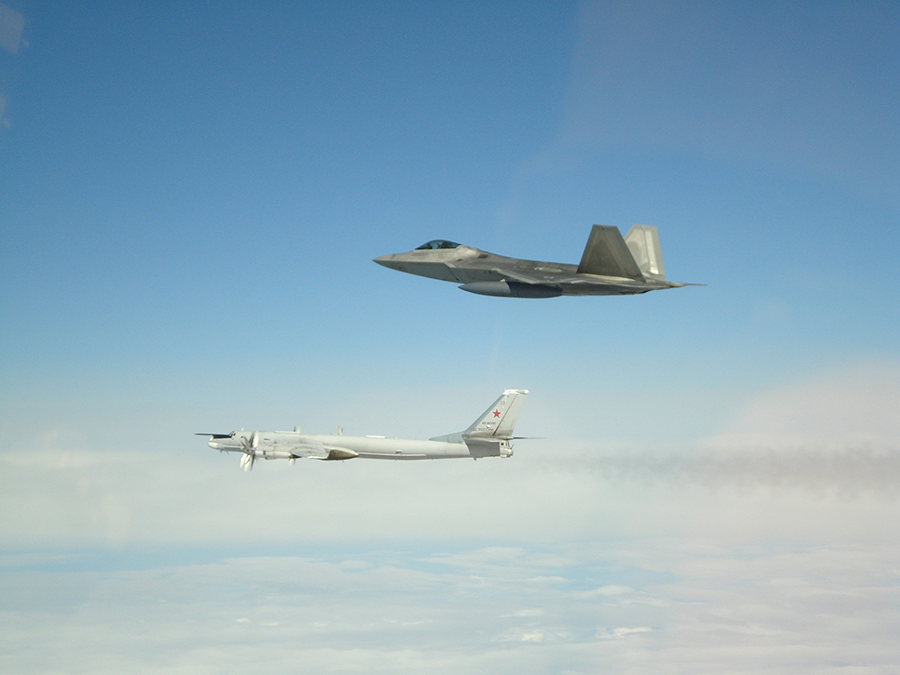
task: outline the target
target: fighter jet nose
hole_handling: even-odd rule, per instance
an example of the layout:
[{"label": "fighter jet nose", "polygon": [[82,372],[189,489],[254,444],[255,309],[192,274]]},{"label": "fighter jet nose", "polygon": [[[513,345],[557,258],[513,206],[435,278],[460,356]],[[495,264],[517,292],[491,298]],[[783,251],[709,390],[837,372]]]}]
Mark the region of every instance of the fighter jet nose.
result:
[{"label": "fighter jet nose", "polygon": [[394,254],[389,254],[374,258],[373,261],[383,266],[393,269],[398,269],[398,263],[394,259]]}]

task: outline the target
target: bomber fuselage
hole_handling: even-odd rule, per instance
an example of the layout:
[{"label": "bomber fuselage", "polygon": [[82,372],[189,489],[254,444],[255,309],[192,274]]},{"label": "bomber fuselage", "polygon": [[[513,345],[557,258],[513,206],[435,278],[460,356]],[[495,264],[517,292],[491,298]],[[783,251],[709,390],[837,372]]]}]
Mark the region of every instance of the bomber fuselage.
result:
[{"label": "bomber fuselage", "polygon": [[[285,431],[259,432],[252,451],[258,459],[289,459],[296,456],[291,450],[300,446],[321,448],[328,459],[342,459],[359,458],[403,460],[482,457],[493,456],[509,457],[512,453],[507,440],[500,439],[490,444],[496,451],[492,451],[480,444],[471,448],[464,442],[453,442],[391,438],[372,436],[319,435]],[[214,438],[208,442],[209,447],[224,452],[245,452],[254,432],[239,431],[227,438]]]}]

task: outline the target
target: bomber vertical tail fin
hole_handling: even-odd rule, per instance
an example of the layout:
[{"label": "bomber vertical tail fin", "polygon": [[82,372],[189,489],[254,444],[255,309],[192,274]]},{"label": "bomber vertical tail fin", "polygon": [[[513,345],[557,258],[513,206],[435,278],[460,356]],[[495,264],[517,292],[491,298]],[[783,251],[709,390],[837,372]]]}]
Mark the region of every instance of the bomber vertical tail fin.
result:
[{"label": "bomber vertical tail fin", "polygon": [[626,244],[644,277],[649,280],[665,281],[665,276],[657,228],[656,226],[633,225],[625,237]]},{"label": "bomber vertical tail fin", "polygon": [[507,439],[511,438],[524,398],[528,391],[524,390],[507,389],[471,426],[462,433],[463,438],[484,438]]},{"label": "bomber vertical tail fin", "polygon": [[431,438],[429,440],[460,443],[465,442],[469,439],[481,439],[508,440],[513,438],[513,432],[524,398],[528,394],[527,390],[506,389],[499,398],[464,431]]}]

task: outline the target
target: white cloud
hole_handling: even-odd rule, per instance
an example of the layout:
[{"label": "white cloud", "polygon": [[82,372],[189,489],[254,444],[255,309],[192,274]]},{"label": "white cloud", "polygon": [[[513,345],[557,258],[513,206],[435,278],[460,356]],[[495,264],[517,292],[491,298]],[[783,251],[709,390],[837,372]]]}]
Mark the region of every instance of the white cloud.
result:
[{"label": "white cloud", "polygon": [[858,364],[816,376],[805,382],[789,384],[759,396],[749,404],[732,424],[732,429],[721,436],[709,440],[710,445],[756,444],[765,439],[796,444],[814,442],[832,447],[865,443],[895,447],[900,443],[900,376],[900,364],[894,360]]},{"label": "white cloud", "polygon": [[[510,583],[503,568],[492,569],[481,585],[443,565],[421,571],[416,555],[399,556],[386,564],[380,554],[356,554],[367,566],[348,570],[341,555],[239,558],[214,563],[117,572],[66,572],[64,566],[38,571],[26,566],[6,571],[0,582],[6,602],[0,613],[0,652],[4,670],[15,672],[205,672],[253,668],[258,672],[279,673],[314,670],[327,672],[470,673],[623,672],[827,672],[835,662],[869,673],[888,672],[900,655],[895,638],[900,585],[896,562],[899,542],[863,546],[786,544],[750,546],[701,538],[665,538],[560,546],[551,551],[572,563],[562,575],[551,560],[541,571],[563,577],[555,584]],[[607,578],[606,592],[586,596],[580,589],[595,578]],[[522,547],[519,556],[538,561],[546,552]],[[647,603],[621,604],[622,596],[645,595]]]},{"label": "white cloud", "polygon": [[616,628],[603,637],[616,638],[620,638],[631,634],[649,632],[653,629],[652,628],[646,627],[638,627],[634,628]]},{"label": "white cloud", "polygon": [[900,386],[900,365],[892,361],[849,367],[758,395],[729,423],[726,431],[688,446],[657,448],[594,448],[583,442],[576,454],[567,456],[566,461],[616,484],[625,481],[686,489],[700,487],[715,491],[740,491],[749,498],[752,491],[765,488],[772,497],[787,497],[799,493],[818,501],[834,498],[843,501],[861,498],[894,501],[900,494]]},{"label": "white cloud", "polygon": [[619,595],[633,592],[633,589],[627,586],[615,585],[608,585],[595,589],[592,593],[596,595],[607,596]]}]

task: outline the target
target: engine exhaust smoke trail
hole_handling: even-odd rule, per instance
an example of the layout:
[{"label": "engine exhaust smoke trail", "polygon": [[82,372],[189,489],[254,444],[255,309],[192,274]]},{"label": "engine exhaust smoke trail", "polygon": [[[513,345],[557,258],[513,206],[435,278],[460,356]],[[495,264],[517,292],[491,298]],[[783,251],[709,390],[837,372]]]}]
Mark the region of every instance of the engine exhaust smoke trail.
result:
[{"label": "engine exhaust smoke trail", "polygon": [[900,448],[874,447],[825,448],[819,447],[783,448],[765,447],[744,447],[694,450],[648,450],[636,452],[611,453],[606,449],[601,456],[592,453],[591,459],[581,458],[590,470],[609,480],[624,481],[676,482],[680,484],[716,488],[766,488],[778,491],[797,490],[850,497],[868,494],[896,498],[900,493]]}]

